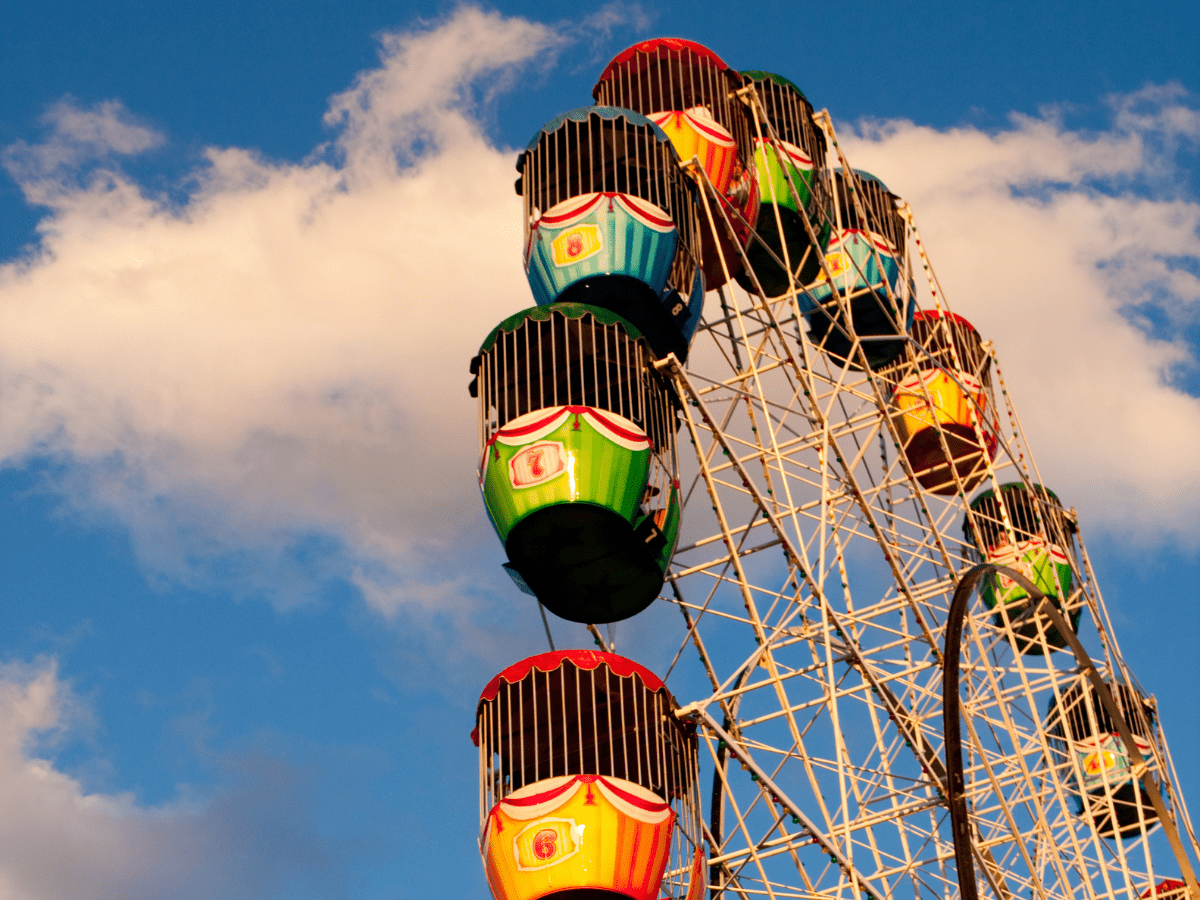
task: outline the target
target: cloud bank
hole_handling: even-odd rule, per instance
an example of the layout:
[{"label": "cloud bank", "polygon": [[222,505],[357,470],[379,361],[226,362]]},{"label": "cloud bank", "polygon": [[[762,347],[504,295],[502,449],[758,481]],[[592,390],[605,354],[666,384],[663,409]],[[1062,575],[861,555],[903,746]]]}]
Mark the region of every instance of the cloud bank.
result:
[{"label": "cloud bank", "polygon": [[[84,111],[64,101],[46,118],[53,131],[43,144],[10,146],[3,161],[31,202],[48,207],[35,255],[0,267],[0,391],[6,408],[0,458],[9,467],[46,457],[58,464],[57,485],[79,507],[129,527],[139,554],[151,570],[180,580],[229,572],[229,583],[249,582],[286,604],[305,594],[294,582],[331,576],[356,578],[383,609],[402,591],[421,594],[424,552],[446,547],[480,514],[473,482],[475,424],[466,364],[494,322],[531,303],[521,268],[519,199],[512,193],[513,154],[488,143],[475,116],[476,88],[562,42],[547,26],[464,8],[439,27],[383,37],[381,63],[330,102],[328,121],[338,132],[330,159],[276,163],[239,148],[212,148],[182,205],[149,195],[114,165],[118,157],[162,142],[115,102]],[[292,579],[287,570],[300,548],[319,560]]]},{"label": "cloud bank", "polygon": [[[47,115],[47,140],[10,146],[2,159],[31,202],[46,207],[38,244],[27,257],[0,265],[0,391],[5,409],[0,465],[48,463],[54,485],[74,510],[126,526],[148,571],[180,582],[219,580],[273,596],[282,607],[302,600],[325,579],[350,579],[379,611],[439,610],[447,596],[469,590],[460,558],[491,541],[474,483],[474,407],[466,393],[466,362],[493,323],[532,302],[520,265],[520,206],[511,189],[513,152],[490,142],[480,123],[481,85],[502,82],[570,39],[563,30],[465,7],[438,25],[383,37],[379,63],[328,104],[333,141],[301,163],[269,161],[244,148],[211,148],[183,202],[156,197],[120,170],[119,158],[163,143],[115,101],[83,110],[64,100]],[[1114,100],[1109,127],[1089,134],[1070,129],[1052,111],[989,133],[969,127],[940,131],[896,120],[857,127],[844,143],[854,164],[876,172],[912,204],[951,302],[994,340],[1045,479],[1095,527],[1191,540],[1200,507],[1200,403],[1178,386],[1197,362],[1180,329],[1197,318],[1200,204],[1180,187],[1178,152],[1200,139],[1195,99],[1169,86]]]},{"label": "cloud bank", "polygon": [[1112,121],[1108,129],[1089,133],[1068,129],[1053,109],[1036,118],[1014,116],[1008,128],[988,133],[970,127],[939,131],[900,120],[861,126],[843,142],[853,163],[876,173],[910,204],[950,305],[995,343],[1004,374],[1044,481],[1080,510],[1084,528],[1119,534],[1136,546],[1168,538],[1194,550],[1200,512],[1200,401],[1185,388],[1199,384],[1194,325],[1200,320],[1200,205],[1180,163],[1180,152],[1200,148],[1200,115],[1193,98],[1177,86],[1159,86],[1109,100]]},{"label": "cloud bank", "polygon": [[139,900],[168,897],[184,900],[218,897],[251,898],[274,896],[297,886],[315,887],[322,896],[344,896],[345,872],[314,824],[303,795],[302,780],[284,764],[267,759],[243,761],[243,778],[211,800],[144,808],[131,795],[90,793],[76,780],[58,770],[40,753],[48,737],[60,736],[76,722],[81,706],[58,676],[52,659],[34,662],[0,664],[0,806],[6,811],[0,819],[0,897],[16,900],[88,900],[117,897]]}]

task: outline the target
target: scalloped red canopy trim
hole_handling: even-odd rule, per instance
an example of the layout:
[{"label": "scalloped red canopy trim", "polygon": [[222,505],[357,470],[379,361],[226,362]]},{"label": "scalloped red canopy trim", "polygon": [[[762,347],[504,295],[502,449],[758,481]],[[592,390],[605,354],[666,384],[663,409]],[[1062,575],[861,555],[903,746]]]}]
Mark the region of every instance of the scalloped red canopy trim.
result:
[{"label": "scalloped red canopy trim", "polygon": [[[656,38],[637,43],[618,54],[608,65],[599,77],[597,85],[610,77],[614,69],[626,63],[640,52],[650,53],[660,48],[665,48],[675,57],[681,56],[685,50],[689,50],[699,57],[713,62],[720,71],[730,70],[729,66],[707,47],[688,40],[676,38]],[[633,71],[640,71],[640,64]]]},{"label": "scalloped red canopy trim", "polygon": [[1148,898],[1163,893],[1184,889],[1186,888],[1185,882],[1173,879],[1167,879],[1154,886],[1149,888],[1140,895],[1141,898]]},{"label": "scalloped red canopy trim", "polygon": [[536,667],[539,671],[548,673],[561,667],[566,660],[581,669],[592,670],[604,665],[620,677],[638,676],[649,691],[665,689],[664,683],[652,672],[634,661],[612,653],[586,649],[569,649],[538,654],[511,665],[500,673],[487,684],[480,696],[480,704],[494,699],[498,693],[501,680],[514,684],[523,679]]},{"label": "scalloped red canopy trim", "polygon": [[914,320],[924,319],[929,320],[933,320],[941,318],[948,318],[968,328],[973,332],[977,333],[977,329],[967,320],[961,316],[950,312],[934,309],[930,310],[918,310],[914,315]]},{"label": "scalloped red canopy trim", "polygon": [[[565,782],[556,788],[519,798],[508,797],[497,802],[490,811],[493,816],[503,803],[507,803],[512,806],[522,807],[535,806],[555,799],[573,788],[578,783],[583,781],[583,777],[578,776]],[[594,780],[597,776],[585,776]]]},{"label": "scalloped red canopy trim", "polygon": [[553,800],[570,790],[578,783],[589,784],[600,782],[608,790],[623,801],[646,812],[659,813],[671,808],[669,803],[660,801],[656,802],[650,801],[622,789],[607,777],[593,774],[573,775],[570,780],[555,788],[549,790],[519,798],[507,797],[497,802],[489,812],[489,816],[494,816],[505,804],[518,807],[536,806]]}]

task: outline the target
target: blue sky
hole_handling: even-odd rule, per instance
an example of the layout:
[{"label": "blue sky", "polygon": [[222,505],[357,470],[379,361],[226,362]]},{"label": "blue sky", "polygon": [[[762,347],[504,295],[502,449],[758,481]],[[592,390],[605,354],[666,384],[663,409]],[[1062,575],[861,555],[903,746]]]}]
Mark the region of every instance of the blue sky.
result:
[{"label": "blue sky", "polygon": [[[8,1],[0,14],[0,650],[0,806],[0,895],[16,898],[486,897],[474,844],[477,804],[470,730],[477,691],[500,667],[545,647],[539,620],[498,569],[503,557],[474,491],[474,408],[465,391],[467,359],[496,321],[531,302],[521,271],[512,151],[557,112],[588,103],[596,73],[623,46],[658,33],[707,43],[735,67],[778,70],[833,114],[851,157],[911,201],[952,303],[995,340],[1046,481],[1076,508],[1127,658],[1159,700],[1186,794],[1200,790],[1195,664],[1200,496],[1200,234],[1200,13],[1190,4],[883,5],[692,4],[686,13],[649,4],[597,6],[585,20],[548,4],[398,6],[373,2],[106,4]],[[664,653],[635,621],[619,628],[654,661]],[[554,622],[559,643],[590,643],[581,630]]]}]

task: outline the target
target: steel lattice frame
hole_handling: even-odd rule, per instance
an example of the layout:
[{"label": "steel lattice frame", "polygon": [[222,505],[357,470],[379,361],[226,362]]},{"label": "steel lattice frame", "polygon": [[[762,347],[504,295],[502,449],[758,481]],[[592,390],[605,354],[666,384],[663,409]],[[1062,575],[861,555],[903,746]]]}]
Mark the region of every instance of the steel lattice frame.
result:
[{"label": "steel lattice frame", "polygon": [[[922,490],[908,467],[888,405],[894,382],[876,374],[836,366],[803,335],[797,292],[764,301],[731,285],[707,300],[705,321],[685,369],[672,356],[658,365],[673,380],[683,406],[679,456],[685,461],[685,528],[664,595],[682,614],[687,632],[671,667],[682,672],[699,660],[708,690],[682,710],[700,724],[702,762],[714,780],[706,834],[710,849],[710,891],[714,897],[955,897],[959,890],[947,811],[942,718],[943,631],[956,581],[971,566],[962,529],[968,488],[942,497]],[[961,705],[972,844],[980,892],[996,898],[1139,897],[1150,885],[1191,871],[1169,848],[1162,824],[1142,822],[1132,838],[1104,838],[1076,811],[1070,762],[1053,760],[1044,726],[1048,705],[1078,680],[1079,665],[1069,649],[1054,648],[1039,625],[1040,656],[1015,652],[1008,633],[976,595],[963,632]],[[1078,634],[1101,669],[1127,684],[1138,684],[1122,659],[1083,545],[1069,554],[1075,587],[1067,606],[1083,608]],[[999,452],[979,489],[1012,481],[1041,482],[990,344],[985,344],[998,382],[993,407],[1002,425]],[[1197,846],[1161,728],[1156,723],[1151,762],[1183,843],[1195,854]],[[925,269],[933,305],[945,310],[945,300],[908,212],[909,248]],[[691,167],[704,189],[701,216],[721,228],[721,210],[697,166]],[[849,172],[826,113],[817,117],[844,169]],[[756,128],[770,140],[769,127],[756,115]],[[742,97],[755,110],[753,90]]]}]

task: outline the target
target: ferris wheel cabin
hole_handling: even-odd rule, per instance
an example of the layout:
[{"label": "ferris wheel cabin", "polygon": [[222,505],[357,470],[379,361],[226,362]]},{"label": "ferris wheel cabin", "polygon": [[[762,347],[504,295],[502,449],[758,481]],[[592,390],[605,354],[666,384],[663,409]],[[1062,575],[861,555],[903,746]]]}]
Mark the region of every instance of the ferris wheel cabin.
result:
[{"label": "ferris wheel cabin", "polygon": [[1188,892],[1186,883],[1177,879],[1167,879],[1149,887],[1139,895],[1140,900],[1181,900],[1188,900]]},{"label": "ferris wheel cabin", "polygon": [[[655,122],[670,139],[683,163],[697,158],[704,178],[696,177],[710,204],[711,226],[702,201],[699,214],[703,273],[707,289],[719,288],[743,268],[738,244],[745,247],[758,215],[757,185],[748,165],[754,154],[747,119],[736,93],[742,86],[742,77],[708,48],[682,39],[652,39],[634,45],[619,54],[606,66],[592,92],[597,104],[633,109]],[[737,244],[726,234],[726,217],[735,233]],[[713,186],[711,192],[706,189],[704,180]]]},{"label": "ferris wheel cabin", "polygon": [[833,283],[822,269],[800,297],[800,309],[809,324],[809,338],[840,365],[861,368],[854,341],[859,338],[867,366],[873,370],[894,361],[905,349],[905,338],[915,312],[915,293],[908,273],[905,220],[897,206],[897,198],[881,181],[868,173],[857,171],[848,176],[840,168],[832,173],[836,220],[824,259]]},{"label": "ferris wheel cabin", "polygon": [[[1068,553],[1073,551],[1073,526],[1056,495],[1040,485],[1032,485],[1032,492],[1022,481],[1000,485],[999,494],[989,489],[972,500],[963,524],[964,536],[975,543],[976,559],[1012,568],[1022,573],[1046,596],[1065,612],[1073,629],[1077,629],[1082,613],[1082,601],[1072,597],[1073,577]],[[1013,620],[1021,616],[1030,600],[1028,592],[1013,580],[1000,574],[984,580],[982,596],[987,607],[998,610],[994,620],[996,626],[1007,629],[1018,652],[1036,655],[1043,654],[1045,646],[1062,648],[1066,639],[1042,617],[1029,616],[1014,625]]]},{"label": "ferris wheel cabin", "polygon": [[[1115,724],[1087,677],[1082,675],[1057,699],[1051,698],[1046,725],[1052,765],[1059,769],[1065,782],[1076,792],[1076,813],[1088,820],[1102,837],[1130,837],[1143,833],[1158,820],[1151,800],[1133,770],[1133,763]],[[1139,754],[1156,771],[1153,747],[1153,711],[1148,701],[1129,685],[1109,681],[1108,685],[1117,706],[1132,735]]]},{"label": "ferris wheel cabin", "polygon": [[577,622],[606,623],[633,616],[657,597],[678,536],[680,519],[673,394],[650,364],[654,356],[636,328],[607,309],[579,304],[557,303],[528,309],[505,320],[489,335],[472,366],[476,379],[471,388],[480,399],[481,443],[480,484],[488,514],[508,553],[510,574],[557,616]]},{"label": "ferris wheel cabin", "polygon": [[[812,105],[796,85],[779,75],[757,71],[743,71],[742,75],[754,87],[762,119],[752,130],[755,175],[760,204],[756,228],[757,238],[750,241],[745,249],[758,284],[745,269],[735,278],[746,291],[772,297],[786,293],[794,280],[797,287],[812,283],[820,271],[817,249],[825,251],[831,231],[825,138],[814,123]],[[803,221],[809,217],[817,242],[815,246]]]},{"label": "ferris wheel cabin", "polygon": [[[472,738],[479,749],[481,848],[488,884],[497,900],[621,900],[657,900],[665,872],[689,873],[704,885],[699,828],[697,745],[694,729],[674,717],[675,702],[658,677],[637,663],[614,654],[588,650],[567,650],[541,654],[512,665],[488,684],[479,701]],[[684,897],[687,875],[674,875],[667,895]]]},{"label": "ferris wheel cabin", "polygon": [[704,291],[698,261],[700,251],[696,215],[696,187],[679,169],[678,158],[665,133],[640,113],[603,106],[583,108],[562,114],[543,127],[518,160],[518,187],[525,205],[525,266],[537,303],[572,302],[607,308],[636,325],[659,357],[673,351],[683,360],[700,318]]},{"label": "ferris wheel cabin", "polygon": [[912,342],[909,353],[880,373],[897,379],[891,402],[902,449],[921,487],[935,494],[948,495],[972,490],[981,482],[997,452],[998,423],[995,416],[990,377],[990,359],[975,328],[960,316],[935,310],[916,311],[910,330]]}]

